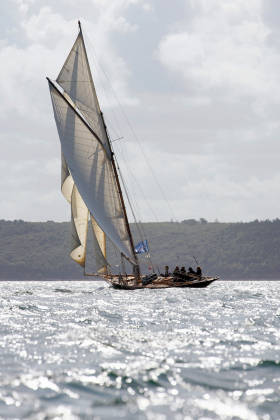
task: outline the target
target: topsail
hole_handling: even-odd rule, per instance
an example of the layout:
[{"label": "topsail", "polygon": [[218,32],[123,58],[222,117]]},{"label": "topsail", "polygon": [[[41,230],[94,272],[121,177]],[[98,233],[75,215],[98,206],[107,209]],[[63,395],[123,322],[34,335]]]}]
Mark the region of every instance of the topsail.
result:
[{"label": "topsail", "polygon": [[105,130],[93,81],[88,61],[83,38],[81,31],[80,31],[74,44],[56,80],[56,81],[63,89],[66,94],[70,97],[73,102],[82,113],[103,144],[109,154],[110,154],[110,150],[107,136]]}]

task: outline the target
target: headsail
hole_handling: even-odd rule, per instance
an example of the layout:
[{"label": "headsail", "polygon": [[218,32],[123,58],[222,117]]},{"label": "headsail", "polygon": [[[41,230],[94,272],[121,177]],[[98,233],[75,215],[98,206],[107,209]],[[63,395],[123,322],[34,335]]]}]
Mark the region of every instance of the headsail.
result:
[{"label": "headsail", "polygon": [[108,264],[106,260],[106,248],[105,235],[104,233],[95,220],[91,215],[91,220],[93,237],[94,249],[96,262],[97,270],[100,274],[107,274],[107,266]]},{"label": "headsail", "polygon": [[70,173],[64,156],[62,150],[61,153],[61,190],[63,195],[67,201],[71,204],[71,197],[74,184],[74,181]]},{"label": "headsail", "polygon": [[89,211],[85,205],[83,200],[78,191],[78,190],[75,184],[73,187],[71,199],[71,236],[70,255],[77,263],[83,267],[85,267],[86,252],[86,248],[88,225]]},{"label": "headsail", "polygon": [[[88,218],[89,212],[77,190],[63,154],[61,151],[61,186],[62,194],[71,205],[71,236],[70,255],[76,262],[84,267],[84,265],[86,254],[86,246],[85,237],[87,237],[88,223]],[[107,274],[106,247],[106,241],[105,234],[91,215],[91,221],[93,234],[93,238],[97,271],[101,274]],[[87,217],[85,227],[86,225],[86,232],[82,229],[77,229],[76,224],[81,219],[85,220],[85,216]],[[80,206],[77,206],[78,202]]]}]

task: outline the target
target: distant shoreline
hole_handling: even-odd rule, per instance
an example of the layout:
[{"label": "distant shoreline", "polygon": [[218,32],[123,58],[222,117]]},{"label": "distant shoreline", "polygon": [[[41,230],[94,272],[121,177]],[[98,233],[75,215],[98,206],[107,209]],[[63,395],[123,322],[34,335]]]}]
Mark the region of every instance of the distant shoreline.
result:
[{"label": "distant shoreline", "polygon": [[[280,219],[272,221],[256,221],[248,223],[201,223],[188,220],[181,223],[164,222],[164,234],[158,223],[146,223],[145,228],[155,270],[163,270],[166,264],[173,270],[177,265],[196,268],[196,264],[202,267],[203,274],[219,276],[223,281],[226,279],[252,281],[280,279],[280,261],[279,257],[280,241]],[[76,281],[93,281],[83,276],[83,268],[70,258],[69,254],[70,246],[70,223],[60,223],[48,222],[42,223],[0,220],[0,280],[45,281],[69,280]],[[107,240],[106,252],[111,269],[116,275],[119,271],[119,260],[112,244]],[[89,240],[87,246],[87,272],[97,272],[93,243]],[[144,253],[140,260],[142,274],[149,274],[149,268]],[[135,224],[131,224],[132,234],[136,243],[141,240]],[[131,272],[132,267],[127,262],[124,271]],[[170,237],[170,243],[166,241],[166,234]],[[190,254],[189,243],[193,251]],[[193,255],[198,259],[195,263]]]}]

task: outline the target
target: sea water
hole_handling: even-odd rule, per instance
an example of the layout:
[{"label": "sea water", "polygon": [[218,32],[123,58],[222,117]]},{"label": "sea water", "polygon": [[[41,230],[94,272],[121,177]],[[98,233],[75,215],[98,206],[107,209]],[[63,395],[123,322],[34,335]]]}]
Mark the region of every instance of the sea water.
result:
[{"label": "sea water", "polygon": [[39,281],[29,282],[1,281],[0,315],[1,322],[0,333],[0,419],[76,419],[191,420],[195,419],[250,420],[275,420],[280,418],[280,281],[217,281],[205,289],[179,289],[127,291],[114,289],[103,281]]}]

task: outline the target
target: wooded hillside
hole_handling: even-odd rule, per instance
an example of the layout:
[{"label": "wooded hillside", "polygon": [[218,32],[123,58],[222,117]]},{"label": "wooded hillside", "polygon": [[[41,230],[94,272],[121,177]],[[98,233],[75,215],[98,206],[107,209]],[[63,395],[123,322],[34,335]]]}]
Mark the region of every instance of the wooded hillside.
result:
[{"label": "wooded hillside", "polygon": [[[216,275],[223,279],[280,279],[280,220],[242,223],[208,223],[201,218],[201,222],[191,221],[186,221],[179,223],[143,223],[144,228],[153,261],[158,263],[162,272],[162,266],[167,264],[173,269],[175,265],[196,266],[192,254],[196,257],[205,275]],[[83,269],[69,258],[70,237],[70,224],[49,222],[39,223],[0,220],[0,279],[76,279],[83,278]],[[94,270],[92,240],[90,232],[88,238],[88,250],[87,271]],[[109,262],[116,273],[117,255],[109,242],[107,249]],[[140,240],[136,226],[132,224],[132,231],[136,245]],[[145,253],[138,257],[145,261]],[[148,265],[143,271],[148,272]]]}]

